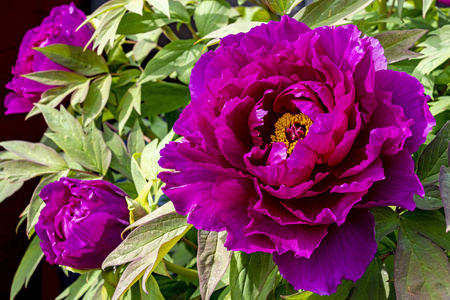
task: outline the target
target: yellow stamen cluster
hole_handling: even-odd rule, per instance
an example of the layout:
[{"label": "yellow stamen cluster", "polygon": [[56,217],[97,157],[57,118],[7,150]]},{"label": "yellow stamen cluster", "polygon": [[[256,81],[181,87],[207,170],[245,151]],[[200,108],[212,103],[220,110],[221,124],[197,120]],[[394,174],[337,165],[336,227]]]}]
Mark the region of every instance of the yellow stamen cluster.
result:
[{"label": "yellow stamen cluster", "polygon": [[303,113],[295,114],[285,113],[282,117],[281,116],[275,124],[275,128],[274,135],[271,135],[272,142],[281,142],[285,143],[288,148],[287,154],[291,154],[298,140],[293,141],[289,141],[287,134],[287,129],[291,128],[295,124],[299,124],[305,127],[305,137],[308,132],[309,128],[313,123],[311,119]]}]

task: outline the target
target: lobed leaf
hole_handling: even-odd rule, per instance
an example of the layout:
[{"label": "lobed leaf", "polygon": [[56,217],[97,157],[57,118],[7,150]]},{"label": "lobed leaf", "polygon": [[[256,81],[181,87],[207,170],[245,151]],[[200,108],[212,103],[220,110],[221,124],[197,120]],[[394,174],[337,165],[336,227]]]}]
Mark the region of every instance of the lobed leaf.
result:
[{"label": "lobed leaf", "polygon": [[209,33],[223,27],[228,24],[229,16],[231,8],[230,4],[223,0],[205,0],[200,3],[195,9],[194,18],[195,23],[200,36],[203,37]]},{"label": "lobed leaf", "polygon": [[16,182],[12,183],[5,179],[1,180],[0,181],[0,203],[2,202],[9,197],[19,190],[22,186],[23,184],[23,182]]},{"label": "lobed leaf", "polygon": [[415,42],[421,38],[428,30],[422,29],[414,29],[410,30],[404,30],[383,32],[373,37],[377,38],[384,49],[384,54],[387,59],[388,64],[407,59],[413,58],[421,55],[422,54],[415,52],[407,50],[413,46],[414,46]]}]

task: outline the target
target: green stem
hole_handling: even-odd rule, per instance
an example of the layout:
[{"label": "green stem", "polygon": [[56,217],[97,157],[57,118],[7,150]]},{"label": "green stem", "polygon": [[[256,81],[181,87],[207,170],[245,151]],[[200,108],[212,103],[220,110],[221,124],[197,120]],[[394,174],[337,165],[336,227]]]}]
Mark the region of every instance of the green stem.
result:
[{"label": "green stem", "polygon": [[[387,16],[388,10],[387,5],[387,1],[385,0],[378,0],[378,4],[379,6],[378,11],[380,15],[380,19],[385,19]],[[378,28],[380,32],[386,30],[386,23],[383,22],[378,24]]]},{"label": "green stem", "polygon": [[160,28],[164,31],[163,32],[170,41],[172,41],[179,40],[179,39],[172,30],[169,26],[166,25]]},{"label": "green stem", "polygon": [[199,279],[198,276],[198,272],[194,270],[188,269],[177,265],[170,262],[165,259],[164,258],[164,262],[167,270],[169,271],[185,277],[198,284]]},{"label": "green stem", "polygon": [[193,36],[196,40],[199,40],[199,37],[190,23],[186,23],[186,24],[188,28],[191,32]]}]

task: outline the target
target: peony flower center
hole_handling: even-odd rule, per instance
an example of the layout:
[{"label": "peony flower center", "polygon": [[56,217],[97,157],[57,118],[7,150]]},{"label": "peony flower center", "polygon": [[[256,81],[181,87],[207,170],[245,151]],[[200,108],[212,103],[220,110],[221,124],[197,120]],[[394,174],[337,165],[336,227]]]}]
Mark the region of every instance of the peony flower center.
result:
[{"label": "peony flower center", "polygon": [[303,113],[295,114],[285,113],[275,124],[275,128],[274,135],[271,135],[272,142],[283,142],[288,148],[287,154],[291,154],[298,140],[304,138],[308,132],[309,128],[313,123],[311,119]]}]

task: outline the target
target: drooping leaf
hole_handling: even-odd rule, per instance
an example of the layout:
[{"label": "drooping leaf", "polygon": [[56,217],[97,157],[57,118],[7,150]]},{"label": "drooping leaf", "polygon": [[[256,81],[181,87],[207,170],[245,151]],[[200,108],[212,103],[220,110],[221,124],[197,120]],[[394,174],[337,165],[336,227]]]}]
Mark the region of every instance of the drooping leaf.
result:
[{"label": "drooping leaf", "polygon": [[16,272],[12,283],[10,296],[10,300],[13,300],[19,292],[23,286],[27,287],[26,286],[39,263],[43,257],[43,253],[39,245],[40,241],[36,235],[29,245],[22,259]]},{"label": "drooping leaf", "polygon": [[21,75],[21,76],[35,81],[44,84],[52,86],[61,86],[69,84],[78,83],[84,82],[88,80],[87,78],[83,76],[76,73],[66,71],[56,70],[52,70],[46,71],[37,72]]},{"label": "drooping leaf", "polygon": [[40,108],[49,127],[55,133],[46,133],[45,135],[55,142],[63,151],[79,164],[86,168],[100,173],[105,174],[109,166],[111,158],[111,153],[107,147],[100,132],[91,124],[87,129],[86,134],[80,124],[62,105],[60,111],[45,106],[39,105]]},{"label": "drooping leaf", "polygon": [[395,230],[399,225],[399,218],[398,214],[394,212],[391,208],[387,207],[377,207],[370,210],[373,215],[375,219],[375,223],[376,241],[378,242],[382,240],[385,236]]},{"label": "drooping leaf", "polygon": [[297,20],[303,22],[307,25],[312,28],[323,26],[339,24],[343,19],[352,15],[360,11],[374,1],[372,0],[348,0],[344,1],[324,0],[318,0],[318,1],[308,5],[299,11],[293,18]]},{"label": "drooping leaf", "polygon": [[133,178],[132,177],[130,169],[131,162],[131,158],[122,139],[107,126],[105,124],[104,129],[104,136],[105,142],[108,147],[112,153],[111,163],[110,167],[121,173],[129,179]]},{"label": "drooping leaf", "polygon": [[55,300],[63,300],[61,299],[70,300],[76,300],[81,299],[91,286],[96,285],[101,278],[101,270],[94,270],[94,271],[87,273],[82,274],[78,277],[76,281],[74,282],[61,293]]},{"label": "drooping leaf", "polygon": [[107,102],[109,97],[110,93],[112,78],[110,74],[101,77],[96,80],[90,85],[88,93],[85,100],[83,104],[83,123],[85,127],[96,118],[100,114]]},{"label": "drooping leaf", "polygon": [[397,299],[446,299],[450,293],[450,266],[447,256],[441,248],[426,237],[416,232],[403,223],[399,230],[398,245],[395,257],[395,268],[394,281]]},{"label": "drooping leaf", "polygon": [[417,174],[419,179],[423,180],[430,176],[439,172],[442,165],[448,165],[448,161],[446,153],[450,139],[450,121],[443,126],[436,136],[425,148],[421,154],[418,161]]},{"label": "drooping leaf", "polygon": [[44,47],[34,49],[45,55],[51,60],[80,74],[87,76],[92,76],[103,73],[109,72],[108,67],[102,56],[98,55],[91,50],[65,44],[54,44]]},{"label": "drooping leaf", "polygon": [[97,28],[88,44],[94,41],[93,48],[96,48],[97,54],[100,55],[108,44],[111,47],[113,47],[115,39],[116,33],[122,18],[126,12],[126,8],[122,7],[118,7],[108,11],[102,16],[100,23]]},{"label": "drooping leaf", "polygon": [[202,297],[202,299],[209,300],[219,282],[227,269],[231,259],[232,251],[227,250],[224,245],[226,237],[226,231],[218,232],[211,232],[202,230],[198,230],[198,242],[197,265],[199,274],[200,290]]},{"label": "drooping leaf", "polygon": [[21,182],[16,182],[12,183],[5,179],[1,180],[0,181],[0,203],[12,195],[22,187],[23,183],[23,181]]},{"label": "drooping leaf", "polygon": [[229,3],[223,0],[205,0],[198,5],[195,10],[194,16],[194,20],[198,31],[200,36],[202,37],[209,33],[214,31],[227,25],[229,19],[230,9],[231,7]]},{"label": "drooping leaf", "polygon": [[142,85],[141,95],[143,103],[142,104],[142,115],[149,117],[173,111],[186,106],[190,100],[190,95],[189,88],[186,86],[181,84],[164,82],[148,82]]},{"label": "drooping leaf", "polygon": [[388,64],[407,59],[408,59],[422,55],[419,53],[407,50],[413,46],[414,46],[415,42],[421,38],[428,30],[422,29],[413,29],[409,30],[389,31],[380,33],[374,37],[378,39],[381,45],[384,49],[384,53],[387,59]]},{"label": "drooping leaf", "polygon": [[124,6],[125,8],[134,13],[142,15],[142,13],[144,5],[144,1],[142,0],[127,0],[127,2]]},{"label": "drooping leaf", "polygon": [[47,166],[29,161],[23,160],[15,160],[13,161],[7,161],[0,163],[0,180],[5,179],[12,183],[19,181],[25,181],[30,179],[44,174],[48,174],[57,172],[61,170],[60,168],[56,168],[52,166]]},{"label": "drooping leaf", "polygon": [[140,78],[140,84],[153,80],[162,79],[175,71],[180,76],[193,66],[193,64],[197,61],[201,54],[203,45],[198,44],[194,46],[195,40],[177,40],[168,44],[162,49],[150,60]]},{"label": "drooping leaf", "polygon": [[231,259],[230,266],[230,292],[232,300],[236,300],[240,299],[245,300],[265,300],[273,288],[275,283],[277,272],[277,268],[274,262],[273,262],[271,254],[259,252],[248,254],[244,252],[234,252]]},{"label": "drooping leaf", "polygon": [[146,0],[149,4],[153,6],[157,9],[164,13],[170,20],[171,17],[169,7],[169,1],[167,0]]},{"label": "drooping leaf", "polygon": [[127,122],[134,108],[140,113],[141,99],[141,84],[133,84],[127,91],[124,95],[120,103],[119,107],[119,111],[120,111],[118,120],[119,124],[119,133],[121,133]]}]

